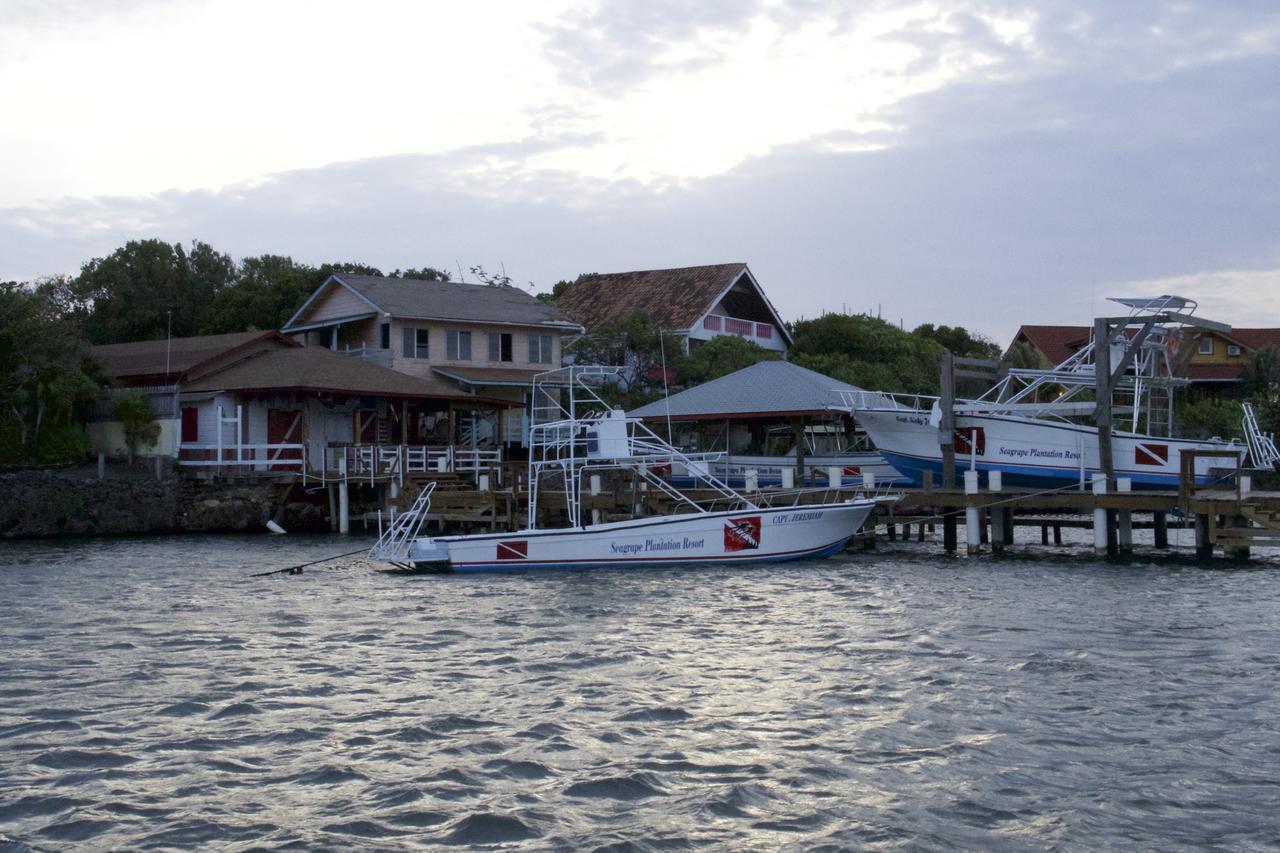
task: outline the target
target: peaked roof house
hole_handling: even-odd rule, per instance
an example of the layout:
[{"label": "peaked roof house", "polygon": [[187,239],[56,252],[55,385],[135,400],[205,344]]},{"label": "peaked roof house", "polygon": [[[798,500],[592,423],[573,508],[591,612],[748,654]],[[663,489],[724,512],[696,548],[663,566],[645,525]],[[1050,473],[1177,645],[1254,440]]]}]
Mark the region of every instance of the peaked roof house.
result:
[{"label": "peaked roof house", "polygon": [[590,330],[636,311],[644,312],[662,330],[681,334],[686,349],[720,335],[736,335],[770,350],[784,353],[794,343],[790,332],[745,262],[713,265],[604,274],[594,273],[580,275],[555,302],[570,319]]},{"label": "peaked roof house", "polygon": [[541,301],[518,288],[337,273],[325,280],[280,330],[306,346],[321,346],[366,358],[391,369],[421,377],[439,376],[469,391],[508,390],[499,396],[518,396],[529,387],[533,375],[561,364],[562,338],[584,331],[557,307]]}]

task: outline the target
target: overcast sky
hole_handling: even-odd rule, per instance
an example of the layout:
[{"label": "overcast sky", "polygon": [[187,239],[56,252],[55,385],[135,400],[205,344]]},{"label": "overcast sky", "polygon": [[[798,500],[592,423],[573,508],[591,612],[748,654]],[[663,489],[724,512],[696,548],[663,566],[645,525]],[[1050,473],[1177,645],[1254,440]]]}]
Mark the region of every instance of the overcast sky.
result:
[{"label": "overcast sky", "polygon": [[236,257],[271,252],[310,262],[357,260],[381,267],[483,265],[541,290],[580,273],[747,261],[786,320],[833,310],[871,311],[894,321],[963,324],[1006,343],[1020,323],[1086,323],[1105,296],[1174,292],[1201,300],[1201,313],[1241,325],[1280,325],[1280,3],[1264,0],[966,2],[683,0],[491,3],[296,0],[0,0],[0,280],[66,273],[134,238],[201,239]]}]

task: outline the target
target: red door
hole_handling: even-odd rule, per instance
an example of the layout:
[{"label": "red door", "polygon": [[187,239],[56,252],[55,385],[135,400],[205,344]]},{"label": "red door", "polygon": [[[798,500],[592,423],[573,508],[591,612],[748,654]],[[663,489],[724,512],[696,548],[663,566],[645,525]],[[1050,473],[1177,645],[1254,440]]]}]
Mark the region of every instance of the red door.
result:
[{"label": "red door", "polygon": [[[267,436],[269,445],[294,444],[302,444],[301,429],[302,411],[269,409],[267,415]],[[301,448],[282,449],[273,447],[267,453],[269,460],[294,460],[290,465],[272,465],[271,468],[296,467],[296,462],[302,459]]]}]

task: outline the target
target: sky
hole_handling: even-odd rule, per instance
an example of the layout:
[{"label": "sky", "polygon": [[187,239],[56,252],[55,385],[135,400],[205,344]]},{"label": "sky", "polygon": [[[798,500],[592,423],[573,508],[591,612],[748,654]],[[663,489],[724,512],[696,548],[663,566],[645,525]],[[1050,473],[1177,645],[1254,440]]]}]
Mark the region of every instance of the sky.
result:
[{"label": "sky", "polygon": [[1270,0],[1105,0],[973,1],[663,0],[432,3],[409,0],[0,0],[0,281],[72,273],[131,239],[202,240],[237,258],[271,252],[311,263],[358,260],[385,269],[430,265],[463,274],[477,264],[540,292],[577,274],[746,261],[787,321],[834,311],[868,312],[902,324],[960,324],[1007,344],[1020,324],[1088,323],[1108,297],[1176,293],[1200,301],[1200,314],[1242,326],[1280,326],[1280,5]]}]

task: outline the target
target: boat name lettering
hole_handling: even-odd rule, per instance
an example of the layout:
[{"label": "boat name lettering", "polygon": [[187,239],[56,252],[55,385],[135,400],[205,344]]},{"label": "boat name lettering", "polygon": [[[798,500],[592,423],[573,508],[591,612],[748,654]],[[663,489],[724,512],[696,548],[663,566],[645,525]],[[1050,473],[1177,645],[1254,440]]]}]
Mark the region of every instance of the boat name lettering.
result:
[{"label": "boat name lettering", "polygon": [[822,518],[825,513],[822,511],[804,511],[775,516],[772,520],[772,524],[781,524],[786,523],[816,520]]},{"label": "boat name lettering", "polygon": [[1074,461],[1081,459],[1078,451],[1054,449],[1028,448],[1013,448],[1000,446],[997,451],[998,455],[1013,458],[1065,459]]},{"label": "boat name lettering", "polygon": [[705,541],[705,537],[695,539],[684,537],[680,539],[668,538],[658,539],[650,538],[640,542],[610,543],[610,553],[621,554],[634,554],[656,552],[673,551],[703,548]]},{"label": "boat name lettering", "polygon": [[928,423],[927,417],[921,416],[912,416],[896,415],[895,418],[898,423],[906,423],[918,425],[924,425]]}]

